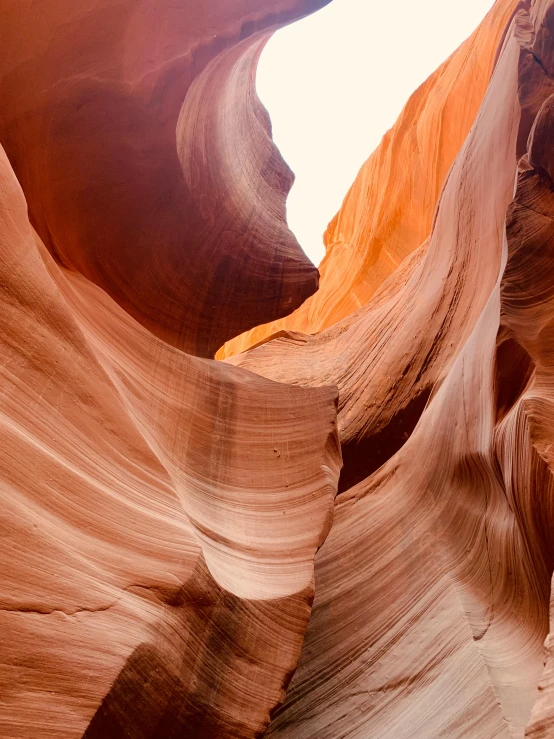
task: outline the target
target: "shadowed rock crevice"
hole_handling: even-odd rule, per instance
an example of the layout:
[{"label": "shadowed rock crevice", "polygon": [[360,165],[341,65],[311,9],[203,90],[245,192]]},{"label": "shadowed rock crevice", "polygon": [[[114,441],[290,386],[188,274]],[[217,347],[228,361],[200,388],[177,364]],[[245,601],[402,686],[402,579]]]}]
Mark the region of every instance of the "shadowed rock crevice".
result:
[{"label": "shadowed rock crevice", "polygon": [[496,423],[500,423],[522,396],[532,377],[535,370],[535,365],[531,358],[524,348],[514,339],[501,330],[499,334],[499,339],[497,344],[496,355],[495,392]]},{"label": "shadowed rock crevice", "polygon": [[423,412],[431,394],[431,390],[425,390],[408,403],[407,407],[395,415],[385,428],[359,442],[351,441],[341,445],[343,465],[339,480],[338,493],[342,493],[354,486],[371,475],[399,451],[409,438],[414,430]]},{"label": "shadowed rock crevice", "polygon": [[[156,641],[139,644],[125,663],[83,735],[83,739],[189,739],[258,739],[264,735],[269,718],[269,708],[258,726],[249,721],[246,713],[242,719],[240,704],[229,702],[220,709],[222,697],[232,695],[232,681],[243,682],[244,700],[253,700],[261,687],[246,678],[250,670],[261,677],[257,664],[270,666],[279,653],[282,659],[289,650],[289,664],[293,665],[291,649],[298,649],[300,644],[279,637],[281,618],[300,608],[307,614],[313,601],[313,587],[292,597],[263,603],[240,599],[217,586],[202,560],[191,579],[178,592],[165,599],[163,618],[158,626]],[[282,698],[295,669],[291,667],[283,677],[283,683],[278,695]]]}]

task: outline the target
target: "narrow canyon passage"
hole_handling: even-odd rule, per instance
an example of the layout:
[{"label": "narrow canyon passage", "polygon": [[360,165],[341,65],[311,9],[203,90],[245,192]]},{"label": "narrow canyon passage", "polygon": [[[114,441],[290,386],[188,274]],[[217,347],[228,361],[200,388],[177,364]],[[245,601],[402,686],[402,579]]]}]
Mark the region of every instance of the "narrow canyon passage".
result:
[{"label": "narrow canyon passage", "polygon": [[273,32],[330,4],[324,0],[135,1],[0,1],[0,269],[1,413],[0,739],[252,739],[521,739],[554,737],[554,655],[551,637],[554,505],[554,0],[497,0],[471,36],[418,87],[358,174],[325,234],[326,254],[318,273],[287,224],[286,202],[294,177],[272,140],[269,114],[255,94],[256,68]]}]

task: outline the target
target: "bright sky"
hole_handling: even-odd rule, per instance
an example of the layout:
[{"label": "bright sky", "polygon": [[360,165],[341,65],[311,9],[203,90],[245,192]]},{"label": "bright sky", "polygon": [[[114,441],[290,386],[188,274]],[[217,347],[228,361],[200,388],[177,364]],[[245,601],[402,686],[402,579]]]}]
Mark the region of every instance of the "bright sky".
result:
[{"label": "bright sky", "polygon": [[289,226],[310,258],[317,266],[324,255],[322,236],[327,224],[336,212],[361,166],[396,119],[411,93],[469,36],[492,6],[494,0],[396,0],[392,3],[373,0],[334,0],[331,4],[314,14],[276,33],[262,54],[257,77],[258,94],[270,113],[275,141],[297,178],[287,204]]}]

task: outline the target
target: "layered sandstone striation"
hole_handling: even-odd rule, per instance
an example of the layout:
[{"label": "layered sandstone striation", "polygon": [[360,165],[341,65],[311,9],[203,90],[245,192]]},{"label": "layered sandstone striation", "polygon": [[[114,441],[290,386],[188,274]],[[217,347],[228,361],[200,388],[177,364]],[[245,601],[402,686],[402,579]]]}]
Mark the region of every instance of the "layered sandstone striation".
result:
[{"label": "layered sandstone striation", "polygon": [[326,254],[320,266],[321,280],[319,291],[289,317],[255,328],[227,343],[216,355],[221,359],[236,354],[282,330],[314,333],[329,327],[368,303],[382,283],[399,267],[406,257],[422,245],[430,232],[437,200],[448,172],[473,124],[489,82],[500,42],[517,2],[512,0],[495,4],[480,26],[411,97],[393,128],[385,134],[380,145],[362,167],[340,210],[330,223],[324,236]]},{"label": "layered sandstone striation", "polygon": [[211,2],[121,1],[115,4],[101,0],[48,0],[44,2],[2,0],[0,7],[0,139],[27,198],[31,222],[55,259],[103,288],[131,315],[165,341],[192,354],[211,356],[225,340],[266,320],[288,314],[317,289],[318,275],[285,224],[285,200],[293,178],[271,141],[269,120],[254,91],[255,62],[270,32],[280,25],[326,4],[327,0],[281,0],[272,4],[258,0],[232,0],[215,9]]},{"label": "layered sandstone striation", "polygon": [[234,0],[217,7],[211,2],[26,2],[0,4],[0,269],[1,412],[0,738],[252,739],[263,736],[293,739],[536,739],[554,736],[554,620],[551,585],[554,569],[554,277],[554,1],[499,0],[476,33],[416,92],[393,130],[362,170],[334,223],[319,293],[290,318],[292,327],[267,340],[267,326],[260,327],[261,344],[219,363],[209,358],[221,343],[260,322],[270,322],[295,309],[317,286],[317,272],[302,255],[285,222],[284,202],[292,176],[271,144],[269,122],[252,88],[256,61],[269,32],[325,2]]},{"label": "layered sandstone striation", "polygon": [[377,736],[384,739],[443,737],[550,737],[554,731],[554,702],[549,611],[551,579],[554,566],[552,458],[552,337],[554,283],[551,275],[554,107],[554,4],[548,1],[519,4],[506,29],[493,74],[478,114],[442,189],[429,237],[382,286],[364,308],[315,336],[288,332],[229,361],[274,379],[313,387],[335,381],[339,388],[339,429],[344,461],[332,532],[316,558],[316,598],[299,665],[283,706],[274,717],[268,736],[298,739]]},{"label": "layered sandstone striation", "polygon": [[291,175],[271,144],[267,116],[254,95],[252,83],[257,55],[271,29],[316,7],[308,2],[229,2],[215,14],[211,3],[118,2],[8,2],[0,2],[0,139],[7,151],[0,150],[1,413],[0,736],[22,739],[140,737],[260,737],[296,666],[313,598],[313,558],[331,526],[340,461],[336,430],[336,388],[301,390],[202,357],[242,328],[291,309],[316,287],[317,271],[303,256],[284,220],[284,200]]}]

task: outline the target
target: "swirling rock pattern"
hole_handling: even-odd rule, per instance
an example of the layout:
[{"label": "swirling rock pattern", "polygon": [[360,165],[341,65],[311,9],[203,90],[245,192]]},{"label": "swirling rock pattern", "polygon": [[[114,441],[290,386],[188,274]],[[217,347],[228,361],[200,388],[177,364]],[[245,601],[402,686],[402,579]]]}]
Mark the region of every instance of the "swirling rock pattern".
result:
[{"label": "swirling rock pattern", "polygon": [[[336,430],[336,390],[289,387],[197,355],[207,355],[241,326],[290,309],[315,287],[317,272],[301,253],[284,220],[284,198],[291,176],[270,142],[267,116],[252,92],[255,60],[270,28],[315,8],[316,3],[282,2],[269,8],[260,2],[228,2],[214,18],[211,3],[85,2],[14,3],[1,1],[0,88],[1,105],[0,148],[1,417],[0,736],[22,739],[70,738],[255,737],[262,735],[295,670],[313,598],[313,557],[330,529],[341,459]],[[265,297],[243,293],[247,285]]]},{"label": "swirling rock pattern", "polygon": [[494,72],[474,124],[453,165],[441,193],[430,236],[381,287],[367,305],[333,327],[313,336],[288,332],[228,361],[273,379],[317,387],[335,381],[339,388],[339,427],[344,463],[332,532],[316,558],[316,598],[299,665],[283,707],[275,714],[267,736],[300,739],[474,737],[554,736],[554,707],[549,606],[554,557],[553,528],[551,345],[553,315],[551,261],[553,204],[554,8],[553,2],[518,3],[503,35]]},{"label": "swirling rock pattern", "polygon": [[2,381],[2,582],[0,672],[2,701],[0,736],[81,736],[94,715],[87,737],[168,736],[187,727],[188,736],[256,736],[262,731],[296,664],[313,596],[313,556],[330,527],[340,456],[335,437],[335,391],[293,388],[188,355],[154,337],[90,281],[55,264],[26,221],[25,201],[4,156],[2,163]]},{"label": "swirling rock pattern", "polygon": [[256,328],[227,343],[216,355],[221,359],[236,354],[282,330],[314,333],[330,327],[368,303],[382,283],[399,267],[406,257],[420,247],[429,235],[439,194],[452,164],[471,128],[484,96],[497,55],[498,48],[518,1],[497,2],[474,34],[411,96],[394,127],[385,134],[380,145],[362,167],[341,208],[329,225],[324,237],[327,252],[320,266],[321,276],[320,290],[289,317]]},{"label": "swirling rock pattern", "polygon": [[0,139],[26,195],[32,224],[58,262],[83,274],[105,290],[136,319],[166,341],[193,354],[210,357],[224,341],[257,324],[289,313],[317,288],[318,275],[285,224],[285,199],[293,177],[270,140],[269,118],[254,93],[255,61],[273,28],[324,5],[329,0],[281,0],[272,4],[257,0],[230,0],[214,10],[213,3],[140,0],[87,0],[76,5],[72,0],[48,0],[44,2],[2,0],[0,38]]},{"label": "swirling rock pattern", "polygon": [[[331,231],[366,245],[355,258],[330,249],[320,296],[304,309],[303,320],[256,346],[221,363],[209,358],[218,345],[241,331],[291,311],[314,290],[318,274],[302,256],[284,221],[284,200],[292,176],[271,145],[268,118],[251,85],[257,58],[270,30],[325,3],[232,1],[216,9],[212,3],[120,2],[46,0],[42,4],[1,2],[0,101],[0,270],[1,412],[0,737],[14,738],[247,739],[265,736],[292,739],[515,739],[554,737],[554,619],[551,586],[554,569],[554,279],[554,0],[499,0],[478,31],[413,97],[393,131],[363,169]],[[382,165],[388,147],[418,158],[423,190]],[[373,217],[372,202],[385,172],[383,208]],[[330,267],[349,279],[329,283]]]}]

